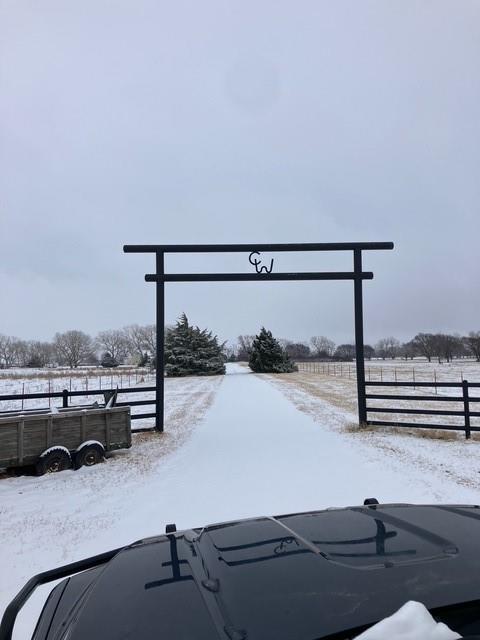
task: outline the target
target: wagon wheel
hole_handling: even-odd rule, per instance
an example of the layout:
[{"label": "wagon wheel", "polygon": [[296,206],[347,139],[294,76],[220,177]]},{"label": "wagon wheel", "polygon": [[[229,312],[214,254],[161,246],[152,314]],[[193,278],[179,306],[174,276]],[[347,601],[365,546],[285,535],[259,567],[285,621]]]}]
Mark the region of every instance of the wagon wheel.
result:
[{"label": "wagon wheel", "polygon": [[41,456],[35,466],[37,475],[42,475],[48,473],[54,473],[71,468],[72,464],[71,458],[67,450],[60,448],[56,449],[53,449]]},{"label": "wagon wheel", "polygon": [[75,458],[75,468],[78,469],[83,466],[92,466],[102,461],[104,457],[104,451],[103,447],[99,444],[91,444],[83,447],[76,453]]}]

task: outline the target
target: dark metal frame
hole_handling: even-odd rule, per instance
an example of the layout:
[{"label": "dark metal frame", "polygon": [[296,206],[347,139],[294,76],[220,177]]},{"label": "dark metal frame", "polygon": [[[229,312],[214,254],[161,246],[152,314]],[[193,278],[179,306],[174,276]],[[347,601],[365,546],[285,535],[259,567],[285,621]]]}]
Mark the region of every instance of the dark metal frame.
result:
[{"label": "dark metal frame", "polygon": [[[156,429],[162,433],[164,427],[164,336],[165,308],[164,298],[166,282],[219,282],[317,280],[354,280],[355,335],[357,382],[359,424],[364,424],[367,420],[365,389],[362,281],[368,279],[373,279],[373,272],[362,272],[362,250],[391,250],[394,246],[392,242],[368,242],[366,243],[299,243],[277,244],[224,244],[214,245],[210,244],[180,245],[125,245],[123,249],[125,253],[154,253],[156,258],[156,274],[146,274],[145,280],[156,284]],[[165,255],[173,253],[244,253],[251,254],[255,252],[333,252],[350,250],[353,254],[353,272],[299,272],[273,273],[266,271],[247,273],[165,273]]]}]

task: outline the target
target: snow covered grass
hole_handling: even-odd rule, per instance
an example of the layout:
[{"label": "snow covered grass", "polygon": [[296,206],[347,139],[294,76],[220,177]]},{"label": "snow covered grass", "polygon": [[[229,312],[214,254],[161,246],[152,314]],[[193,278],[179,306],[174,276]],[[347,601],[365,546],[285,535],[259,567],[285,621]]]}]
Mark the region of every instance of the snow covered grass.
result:
[{"label": "snow covered grass", "polygon": [[[127,498],[132,498],[139,489],[150,486],[152,479],[161,479],[166,459],[187,440],[210,406],[223,378],[219,377],[195,377],[166,380],[165,432],[133,434],[132,449],[114,452],[105,463],[88,468],[39,477],[4,478],[0,482],[0,563],[0,615],[8,602],[30,576],[48,568],[66,563],[95,552],[96,539],[114,529],[119,519],[125,515]],[[154,487],[150,496],[152,503],[159,499],[158,487]],[[110,546],[115,547],[118,543],[112,538]],[[25,633],[17,638],[30,637]]]},{"label": "snow covered grass", "polygon": [[[10,369],[0,370],[0,395],[61,392],[65,389],[72,391],[86,391],[96,389],[103,389],[107,390],[118,387],[143,386],[150,386],[154,384],[155,375],[147,369],[125,368],[106,369],[102,368],[80,369]],[[0,401],[0,411],[28,409],[55,406],[61,406],[61,398],[53,399],[41,398],[37,399],[20,400]],[[70,399],[70,404],[83,404],[103,399],[102,396],[83,396]],[[141,407],[136,412],[146,412],[145,408]]]},{"label": "snow covered grass", "polygon": [[[293,402],[298,409],[313,418],[320,428],[349,434],[350,439],[359,446],[366,446],[384,454],[384,464],[395,461],[402,461],[407,465],[430,475],[434,485],[442,478],[447,477],[459,485],[480,490],[480,434],[472,434],[471,441],[466,441],[462,432],[448,432],[430,429],[420,429],[371,427],[359,428],[357,420],[356,387],[355,382],[351,380],[301,372],[291,374],[269,375],[263,376]],[[389,419],[395,418],[394,413]],[[447,402],[442,404],[451,405]]]},{"label": "snow covered grass", "polygon": [[[325,375],[321,373],[312,373],[305,371],[300,371],[296,379],[290,378],[310,393],[351,411],[356,411],[356,382],[354,376],[349,378],[339,375]],[[367,393],[390,395],[435,396],[439,397],[443,396],[462,397],[462,389],[458,387],[448,388],[438,386],[436,392],[434,387],[409,387],[395,386],[393,387],[367,387]],[[435,400],[427,401],[385,400],[369,399],[366,404],[371,407],[380,407],[463,411],[463,401],[441,402]],[[464,421],[463,416],[436,416],[374,412],[368,414],[370,419],[404,422],[420,422],[432,424],[449,424],[463,427]],[[465,438],[461,431],[452,432],[430,429],[410,431],[420,437],[448,439]],[[469,382],[480,382],[480,366],[472,362],[470,371]],[[460,382],[454,377],[455,369],[449,369],[436,381],[453,382]],[[480,418],[471,416],[471,426],[480,426]],[[470,389],[470,397],[480,397],[480,389]],[[479,411],[480,403],[471,403],[471,411]],[[480,434],[471,433],[473,438],[480,438]]]}]

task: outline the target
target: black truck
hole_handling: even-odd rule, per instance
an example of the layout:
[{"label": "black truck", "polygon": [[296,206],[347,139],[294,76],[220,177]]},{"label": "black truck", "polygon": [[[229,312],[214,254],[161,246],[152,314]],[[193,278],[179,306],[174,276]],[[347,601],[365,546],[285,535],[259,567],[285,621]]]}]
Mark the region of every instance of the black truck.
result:
[{"label": "black truck", "polygon": [[33,640],[159,640],[335,640],[349,640],[401,607],[406,602],[413,599],[424,604],[435,618],[467,638],[480,638],[480,559],[480,510],[479,506],[382,504],[371,498],[362,506],[256,518],[179,531],[169,524],[164,534],[32,577],[6,610],[0,628],[0,640],[10,640],[17,613],[38,584],[65,578],[51,592],[35,629]]}]

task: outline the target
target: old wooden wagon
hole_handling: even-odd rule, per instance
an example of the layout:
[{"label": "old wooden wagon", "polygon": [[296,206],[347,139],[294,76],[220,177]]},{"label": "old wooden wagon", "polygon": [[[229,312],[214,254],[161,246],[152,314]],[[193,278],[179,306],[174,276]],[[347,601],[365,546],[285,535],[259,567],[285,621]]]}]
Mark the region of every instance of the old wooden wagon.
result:
[{"label": "old wooden wagon", "polygon": [[71,407],[50,412],[45,411],[23,412],[11,412],[0,417],[0,468],[5,468],[35,465],[38,474],[60,471],[72,467],[90,466],[101,461],[108,451],[131,447],[131,430],[130,407],[112,407],[78,408]]}]

